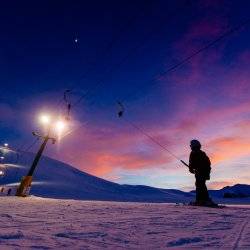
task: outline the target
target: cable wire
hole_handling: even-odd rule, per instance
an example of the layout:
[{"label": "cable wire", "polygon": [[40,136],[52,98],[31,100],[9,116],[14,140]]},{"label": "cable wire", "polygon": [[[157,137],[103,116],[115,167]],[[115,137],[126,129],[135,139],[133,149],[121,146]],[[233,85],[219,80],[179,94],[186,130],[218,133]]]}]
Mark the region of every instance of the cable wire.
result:
[{"label": "cable wire", "polygon": [[18,149],[16,150],[19,152],[26,153],[38,142],[39,138],[35,138],[31,143],[31,144],[26,147],[27,148],[21,149],[25,146],[24,145]]},{"label": "cable wire", "polygon": [[[162,28],[162,25],[158,25],[157,27],[153,27],[153,28],[147,35],[143,40],[144,41],[139,43],[131,49],[129,51],[123,58],[110,69],[106,72],[106,75],[110,75],[112,74],[129,59],[130,59],[131,55],[134,55],[136,51],[137,51],[144,45],[148,42],[148,38],[152,38],[154,34]],[[97,81],[96,85],[92,88],[87,89],[87,91],[71,106],[73,107],[77,106],[80,102],[92,92],[93,92],[98,88],[105,83],[105,79],[101,79],[100,81]],[[168,14],[168,19],[172,18],[172,16],[176,16],[181,10],[186,8],[188,2],[185,2],[185,5],[180,7],[178,6],[175,10]],[[161,21],[164,19],[160,20]]]},{"label": "cable wire", "polygon": [[[227,37],[235,33],[245,26],[247,26],[250,22],[250,18],[242,22],[238,25],[229,29],[215,39],[185,58],[176,64],[166,70],[161,73],[164,74],[174,71],[182,65],[186,63],[199,54],[208,49],[214,45],[218,43]],[[173,156],[175,158],[181,162],[188,167],[188,165],[177,156],[166,148],[167,147],[163,145],[150,135],[148,134],[141,128],[130,121],[126,119],[126,120],[130,125],[143,134],[149,139],[156,144]],[[86,97],[90,92],[90,88],[86,93],[79,98],[72,106],[75,106],[80,103],[82,99]],[[127,60],[129,56],[127,55],[124,59],[120,61],[121,62],[115,66],[119,66],[118,67],[122,64],[123,64],[124,60]],[[99,82],[98,82],[95,88],[104,83],[105,82],[101,81]],[[74,132],[77,129],[73,129],[70,133]],[[113,69],[112,69],[110,73],[111,73],[115,70]],[[152,80],[149,81],[152,82]]]},{"label": "cable wire", "polygon": [[[231,35],[250,23],[250,18],[249,18],[242,22],[238,25],[229,29],[225,32],[219,36],[214,40],[204,46],[193,53],[176,64],[172,66],[166,70],[162,72],[161,73],[161,74],[165,74],[173,71],[182,65],[189,61],[196,56],[204,51],[208,49],[225,38]],[[72,103],[72,107],[75,106],[80,103],[82,99],[88,95],[90,91],[90,88],[86,93],[79,98],[73,105]],[[95,86],[98,86],[104,83],[105,82],[101,81]],[[122,64],[123,63],[123,59],[118,65],[118,66]],[[155,80],[150,80],[150,82],[154,81]],[[128,54],[125,58],[126,60],[127,58]],[[113,71],[113,70],[114,69],[110,70]]]},{"label": "cable wire", "polygon": [[[201,53],[210,48],[216,44],[223,40],[227,37],[235,33],[241,29],[242,28],[250,24],[250,18],[247,19],[243,21],[238,25],[230,28],[215,39],[208,43],[206,45],[195,51],[193,53],[186,57],[181,60],[177,63],[165,70],[159,73],[162,75],[163,74],[165,75],[176,70],[181,66],[185,64]],[[156,84],[159,82],[155,82],[155,79],[151,79],[151,80],[145,82],[145,84],[150,83]],[[137,94],[141,90],[134,92],[133,91],[133,95]]]},{"label": "cable wire", "polygon": [[153,137],[146,132],[145,131],[145,130],[135,124],[126,118],[123,119],[131,126],[137,130],[149,139],[154,143],[160,147],[164,150],[166,151],[175,158],[180,161],[181,161],[181,159],[167,148],[167,147],[162,144]]}]

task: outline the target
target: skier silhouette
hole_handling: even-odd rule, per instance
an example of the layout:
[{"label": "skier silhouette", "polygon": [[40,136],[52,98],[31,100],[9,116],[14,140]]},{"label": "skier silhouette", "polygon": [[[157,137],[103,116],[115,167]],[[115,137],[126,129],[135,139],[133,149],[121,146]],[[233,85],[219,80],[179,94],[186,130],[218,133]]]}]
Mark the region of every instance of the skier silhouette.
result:
[{"label": "skier silhouette", "polygon": [[190,143],[190,147],[192,151],[191,150],[189,161],[189,171],[195,175],[196,183],[195,181],[196,191],[196,200],[193,205],[213,205],[216,203],[213,203],[209,196],[208,191],[206,185],[206,180],[209,180],[210,178],[211,164],[210,160],[206,154],[206,153],[201,150],[201,143],[197,140],[192,140]]}]

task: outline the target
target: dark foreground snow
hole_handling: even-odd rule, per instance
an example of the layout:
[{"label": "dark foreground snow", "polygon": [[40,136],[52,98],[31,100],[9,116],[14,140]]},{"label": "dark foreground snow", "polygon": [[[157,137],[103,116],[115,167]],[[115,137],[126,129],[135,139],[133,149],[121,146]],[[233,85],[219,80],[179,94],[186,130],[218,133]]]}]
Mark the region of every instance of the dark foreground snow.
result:
[{"label": "dark foreground snow", "polygon": [[250,249],[250,207],[231,207],[223,209],[177,206],[173,204],[131,203],[61,200],[38,198],[34,197],[28,198],[0,197],[0,249],[18,249],[22,248],[47,249],[158,249],[175,249],[198,249]]}]

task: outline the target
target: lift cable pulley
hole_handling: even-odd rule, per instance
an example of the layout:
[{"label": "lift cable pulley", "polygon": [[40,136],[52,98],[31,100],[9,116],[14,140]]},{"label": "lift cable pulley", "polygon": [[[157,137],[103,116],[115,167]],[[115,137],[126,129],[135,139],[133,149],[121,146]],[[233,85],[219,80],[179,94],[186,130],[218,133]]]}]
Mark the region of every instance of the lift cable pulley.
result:
[{"label": "lift cable pulley", "polygon": [[66,104],[66,114],[65,118],[66,120],[70,120],[70,114],[72,105],[71,104],[69,94],[73,91],[69,89],[68,89],[66,90],[65,91],[63,97],[64,101]]}]

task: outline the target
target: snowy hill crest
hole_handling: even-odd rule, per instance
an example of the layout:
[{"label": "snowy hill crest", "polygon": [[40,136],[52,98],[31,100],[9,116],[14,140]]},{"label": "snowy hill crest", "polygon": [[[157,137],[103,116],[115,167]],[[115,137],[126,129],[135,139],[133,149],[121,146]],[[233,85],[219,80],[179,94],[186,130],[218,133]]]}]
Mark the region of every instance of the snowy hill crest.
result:
[{"label": "snowy hill crest", "polygon": [[[31,194],[37,196],[52,198],[74,199],[85,200],[121,201],[146,202],[187,202],[194,199],[194,192],[185,192],[173,189],[162,189],[140,185],[122,185],[105,180],[91,175],[81,171],[69,165],[47,157],[42,157],[40,162],[34,175]],[[20,181],[22,176],[26,175],[33,158],[35,154],[29,153],[22,153],[17,165],[15,164],[16,156],[11,154],[5,159],[10,164],[5,164],[6,174],[1,180],[1,185],[17,186]],[[220,190],[211,190],[210,194],[214,197],[221,199],[225,193],[244,194],[246,198],[250,193],[250,185],[238,185],[240,184],[230,187],[226,187]]]}]

